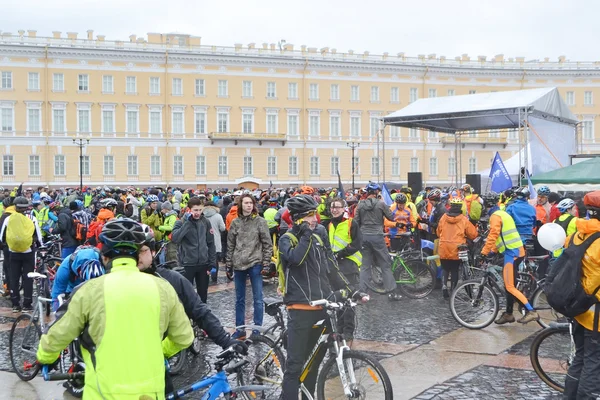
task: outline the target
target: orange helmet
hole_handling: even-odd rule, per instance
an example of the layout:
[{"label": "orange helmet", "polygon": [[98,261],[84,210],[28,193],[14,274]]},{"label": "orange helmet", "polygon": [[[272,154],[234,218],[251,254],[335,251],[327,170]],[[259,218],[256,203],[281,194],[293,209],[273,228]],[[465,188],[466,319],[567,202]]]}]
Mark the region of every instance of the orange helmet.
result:
[{"label": "orange helmet", "polygon": [[313,195],[315,192],[313,188],[309,186],[303,186],[300,188],[301,194],[304,194]]}]

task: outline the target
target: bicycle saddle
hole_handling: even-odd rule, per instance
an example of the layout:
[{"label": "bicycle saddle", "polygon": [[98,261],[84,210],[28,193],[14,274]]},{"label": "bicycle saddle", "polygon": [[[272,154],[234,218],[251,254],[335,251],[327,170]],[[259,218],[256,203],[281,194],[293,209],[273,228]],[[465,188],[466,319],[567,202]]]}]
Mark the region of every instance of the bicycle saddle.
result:
[{"label": "bicycle saddle", "polygon": [[27,274],[28,278],[36,279],[40,278],[44,279],[48,277],[47,276],[36,272],[31,272]]},{"label": "bicycle saddle", "polygon": [[279,309],[283,304],[283,300],[278,298],[266,297],[263,300],[263,301],[265,305],[265,311],[268,315],[273,316],[277,315]]}]

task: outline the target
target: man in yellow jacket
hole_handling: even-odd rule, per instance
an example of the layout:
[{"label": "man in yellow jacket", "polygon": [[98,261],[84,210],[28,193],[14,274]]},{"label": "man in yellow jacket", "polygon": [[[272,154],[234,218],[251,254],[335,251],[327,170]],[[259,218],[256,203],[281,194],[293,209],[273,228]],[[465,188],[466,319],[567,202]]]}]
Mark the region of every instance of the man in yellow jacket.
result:
[{"label": "man in yellow jacket", "polygon": [[80,335],[83,358],[86,366],[84,393],[84,399],[105,399],[136,400],[144,398],[165,399],[165,374],[164,357],[169,357],[192,344],[194,335],[188,319],[173,287],[166,281],[149,274],[141,273],[137,266],[137,253],[146,239],[142,226],[133,220],[120,219],[106,222],[99,239],[103,242],[102,259],[110,273],[87,282],[76,289],[47,334],[42,336],[37,354],[38,361],[42,364],[52,364],[67,345]]}]

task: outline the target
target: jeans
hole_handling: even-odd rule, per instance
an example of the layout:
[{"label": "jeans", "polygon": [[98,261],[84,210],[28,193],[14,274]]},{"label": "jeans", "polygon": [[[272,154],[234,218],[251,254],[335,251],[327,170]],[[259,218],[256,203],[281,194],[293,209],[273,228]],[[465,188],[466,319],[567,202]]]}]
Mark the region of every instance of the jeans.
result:
[{"label": "jeans", "polygon": [[193,285],[195,279],[197,292],[200,297],[202,302],[206,304],[207,302],[207,295],[209,283],[209,266],[198,266],[196,267],[185,267],[184,275]]},{"label": "jeans", "polygon": [[567,400],[589,400],[596,399],[600,397],[600,365],[600,343],[597,338],[598,333],[588,330],[575,321],[573,328],[573,334],[576,351],[575,357],[569,369],[565,382],[565,389],[563,398]]},{"label": "jeans", "polygon": [[240,326],[245,324],[246,288],[246,282],[249,276],[253,293],[254,323],[256,325],[262,325],[264,313],[263,294],[263,284],[261,272],[262,270],[262,265],[256,265],[245,270],[234,270],[234,279],[236,295],[235,313],[236,317],[236,326]]},{"label": "jeans", "polygon": [[3,251],[3,257],[4,255],[3,264],[3,280],[2,284],[8,285],[6,286],[9,287],[9,282],[10,256],[10,252],[7,245],[5,245]]},{"label": "jeans", "polygon": [[32,303],[33,285],[33,280],[27,277],[27,274],[34,271],[35,263],[35,254],[33,251],[28,253],[19,253],[11,252],[10,256],[9,283],[11,290],[11,299],[13,307],[20,307],[20,287],[19,282],[21,279],[24,293],[23,306],[26,307],[31,307]]},{"label": "jeans", "polygon": [[383,235],[363,234],[363,246],[361,252],[363,256],[363,264],[361,265],[360,276],[360,290],[363,292],[367,292],[366,282],[371,278],[371,267],[374,265],[381,267],[383,277],[384,289],[389,292],[393,291],[396,287],[396,282],[391,270],[392,263]]},{"label": "jeans", "polygon": [[77,247],[75,246],[71,247],[62,247],[61,252],[61,257],[63,260],[68,257],[75,252],[75,251]]}]

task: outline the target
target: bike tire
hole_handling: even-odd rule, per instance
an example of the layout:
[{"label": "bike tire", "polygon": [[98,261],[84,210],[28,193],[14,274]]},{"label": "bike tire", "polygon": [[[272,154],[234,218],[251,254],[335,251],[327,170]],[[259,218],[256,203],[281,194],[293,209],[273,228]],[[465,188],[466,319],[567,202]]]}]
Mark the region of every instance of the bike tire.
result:
[{"label": "bike tire", "polygon": [[[551,327],[543,330],[535,337],[531,345],[530,352],[530,358],[533,369],[543,382],[553,389],[563,393],[564,391],[564,376],[561,380],[556,378],[557,373],[552,376],[548,365],[542,365],[540,358],[541,353],[540,348],[545,349],[542,345],[547,340],[548,347],[554,354],[557,350],[556,344],[566,340],[570,343],[571,338],[568,327]],[[567,360],[558,360],[559,367],[563,368],[565,376],[571,361],[567,356]],[[556,335],[561,335],[560,337]]]},{"label": "bike tire", "polygon": [[[372,266],[370,270],[370,274],[366,280],[365,284],[369,289],[375,293],[384,295],[393,292],[396,288],[386,289],[384,288],[383,274],[380,267],[376,266]],[[373,281],[374,276],[378,280],[377,282]]]},{"label": "bike tire", "polygon": [[272,338],[264,335],[253,335],[250,340],[247,358],[251,362],[243,367],[241,372],[237,374],[237,380],[238,386],[257,385],[272,386],[274,390],[266,390],[262,392],[241,392],[241,397],[247,400],[266,399],[278,399],[281,394],[281,383],[282,383],[286,360],[283,351]]},{"label": "bike tire", "polygon": [[187,363],[187,349],[183,349],[178,353],[168,359],[169,365],[169,375],[177,375],[181,373]]},{"label": "bike tire", "polygon": [[[498,296],[490,286],[484,283],[482,287],[481,280],[469,280],[458,285],[451,295],[449,304],[452,315],[457,322],[468,329],[482,329],[490,325],[496,318],[499,311],[499,300]],[[457,310],[463,308],[461,303],[468,305],[470,302],[472,307],[482,304],[482,297],[485,295],[492,303],[491,313],[479,322],[471,322],[466,318],[469,314],[469,308],[465,307],[466,312],[465,315]],[[484,289],[480,293],[480,288]]]},{"label": "bike tire", "polygon": [[[356,360],[352,364],[355,377],[362,368],[354,369],[354,366],[360,362],[366,364],[366,376],[377,383],[381,382],[381,389],[376,393],[374,389],[366,389],[364,385],[357,382],[349,382],[353,389],[357,391],[355,398],[367,398],[367,392],[369,398],[375,398],[385,400],[389,400],[393,399],[393,390],[389,376],[381,364],[376,359],[369,355],[362,352],[349,350],[343,352],[343,358],[346,369],[348,365],[348,360]],[[332,398],[347,398],[344,394],[343,387],[335,377],[338,376],[337,369],[336,357],[330,357],[323,366],[317,377],[317,400],[324,400]],[[336,383],[326,388],[327,382],[334,379]],[[334,390],[338,394],[331,394]]]},{"label": "bike tire", "polygon": [[531,298],[530,302],[533,308],[537,311],[541,318],[536,322],[543,328],[548,328],[551,322],[567,322],[567,318],[553,309],[548,303],[546,297],[545,293],[542,287],[538,287],[534,292]]},{"label": "bike tire", "polygon": [[[429,295],[434,289],[436,278],[436,272],[427,264],[418,260],[404,260],[406,267],[410,269],[416,280],[416,283],[397,283],[398,290],[404,295],[412,299],[420,299]],[[410,276],[401,264],[397,268],[394,272],[394,277],[397,281],[401,281],[410,279]]]},{"label": "bike tire", "polygon": [[196,356],[200,354],[202,349],[202,345],[205,340],[207,340],[204,333],[201,328],[199,328],[195,322],[192,322],[192,326],[194,333],[194,340],[192,344],[188,349],[194,356]]},{"label": "bike tire", "polygon": [[[40,365],[36,361],[36,354],[42,332],[38,323],[34,320],[30,314],[20,314],[12,325],[9,337],[9,355],[13,369],[19,378],[24,381],[29,381],[37,375],[40,369]],[[16,350],[23,352],[24,348],[23,344],[27,336],[31,336],[32,342],[27,344],[27,353],[33,353],[26,356],[28,358],[18,359],[19,355]],[[23,334],[23,342],[18,343],[17,329],[26,330]],[[26,364],[30,365],[26,368]]]}]

